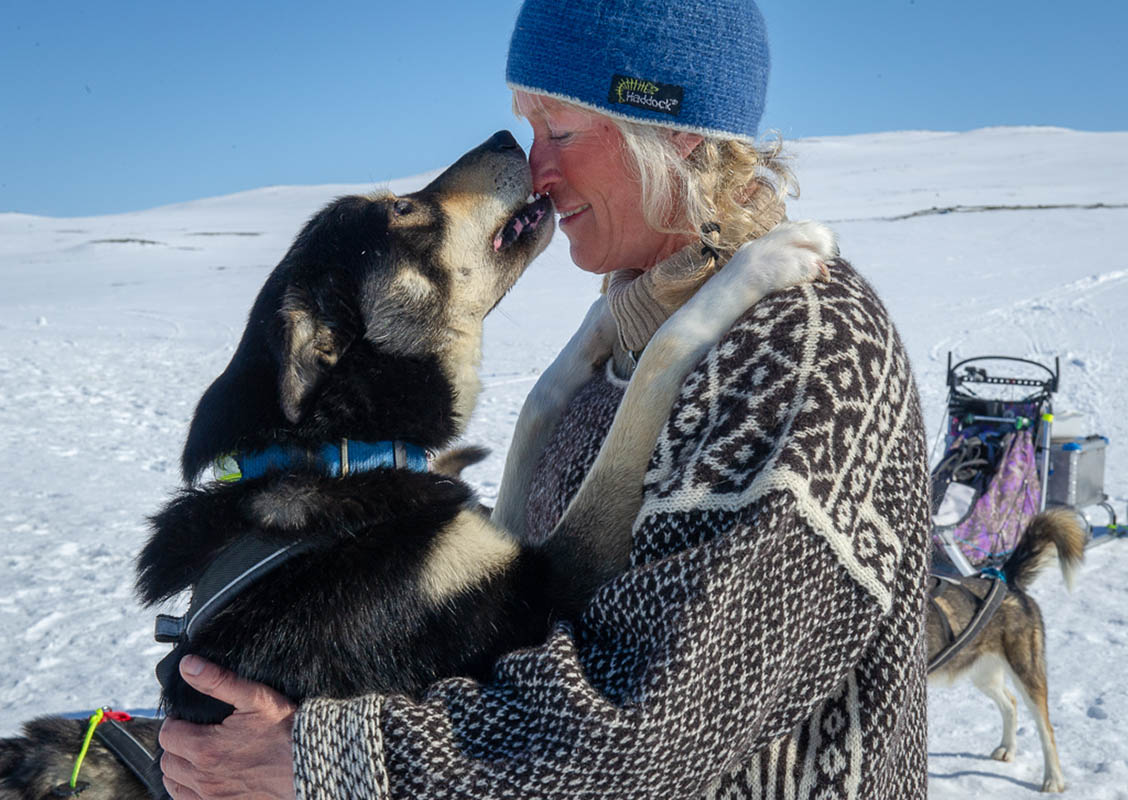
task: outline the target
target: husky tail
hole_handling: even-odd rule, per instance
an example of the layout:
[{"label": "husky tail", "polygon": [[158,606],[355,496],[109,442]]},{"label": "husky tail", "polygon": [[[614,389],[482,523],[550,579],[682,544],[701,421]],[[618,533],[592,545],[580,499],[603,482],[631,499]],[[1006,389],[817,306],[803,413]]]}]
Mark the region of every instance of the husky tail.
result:
[{"label": "husky tail", "polygon": [[1080,517],[1075,511],[1062,508],[1044,511],[1033,518],[1024,532],[1014,552],[1002,568],[1009,586],[1025,591],[1050,559],[1051,544],[1055,549],[1067,588],[1072,590],[1075,578],[1083,559],[1087,535]]},{"label": "husky tail", "polygon": [[431,471],[451,477],[460,478],[462,470],[483,460],[488,456],[490,451],[486,447],[476,446],[463,446],[450,449],[438,454],[433,460],[431,466]]}]

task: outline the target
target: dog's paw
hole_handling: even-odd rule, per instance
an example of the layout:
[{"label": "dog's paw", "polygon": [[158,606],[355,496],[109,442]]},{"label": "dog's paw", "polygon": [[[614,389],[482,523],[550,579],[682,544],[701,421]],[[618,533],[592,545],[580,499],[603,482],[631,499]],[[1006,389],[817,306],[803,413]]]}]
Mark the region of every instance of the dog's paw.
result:
[{"label": "dog's paw", "polygon": [[815,221],[783,222],[767,234],[742,246],[722,271],[732,270],[743,275],[747,286],[763,296],[788,287],[817,280],[829,280],[828,263],[838,256],[838,250],[835,235],[829,227]]},{"label": "dog's paw", "polygon": [[1049,777],[1044,780],[1041,790],[1042,792],[1051,793],[1061,793],[1065,791],[1066,785],[1063,778],[1059,776]]},{"label": "dog's paw", "polygon": [[1015,750],[1002,745],[1001,745],[993,751],[991,755],[992,759],[1005,762],[1013,762],[1016,754]]}]

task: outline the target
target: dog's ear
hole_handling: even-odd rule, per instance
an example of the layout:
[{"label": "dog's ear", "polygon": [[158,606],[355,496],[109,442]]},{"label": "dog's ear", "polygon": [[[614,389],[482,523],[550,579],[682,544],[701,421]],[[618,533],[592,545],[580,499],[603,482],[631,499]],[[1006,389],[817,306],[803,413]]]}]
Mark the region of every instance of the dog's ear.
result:
[{"label": "dog's ear", "polygon": [[303,404],[315,387],[319,384],[338,361],[345,347],[342,337],[297,294],[291,293],[286,298],[281,311],[282,335],[278,385],[280,407],[290,423],[295,424],[301,419]]}]

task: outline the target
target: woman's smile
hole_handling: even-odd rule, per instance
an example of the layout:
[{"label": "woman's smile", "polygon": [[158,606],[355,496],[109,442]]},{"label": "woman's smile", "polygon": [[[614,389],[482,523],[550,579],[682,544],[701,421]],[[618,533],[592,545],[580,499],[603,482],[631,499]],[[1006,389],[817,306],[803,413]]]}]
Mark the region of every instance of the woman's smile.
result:
[{"label": "woman's smile", "polygon": [[567,211],[560,211],[559,220],[561,226],[568,225],[576,217],[591,208],[590,203],[585,203],[575,208]]}]

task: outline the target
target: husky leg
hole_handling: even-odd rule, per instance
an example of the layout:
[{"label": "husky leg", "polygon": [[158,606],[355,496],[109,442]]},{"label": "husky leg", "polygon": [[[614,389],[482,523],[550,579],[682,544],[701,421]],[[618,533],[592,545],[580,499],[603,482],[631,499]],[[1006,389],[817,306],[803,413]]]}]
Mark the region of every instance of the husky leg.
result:
[{"label": "husky leg", "polygon": [[1048,713],[1048,688],[1045,663],[1045,642],[1044,625],[1039,607],[1029,596],[1023,595],[1029,618],[1023,634],[1003,643],[1008,672],[1025,704],[1034,718],[1041,742],[1044,761],[1044,775],[1042,792],[1062,792],[1066,787],[1059,760],[1054,732]]},{"label": "husky leg", "polygon": [[1054,732],[1049,716],[1045,676],[1043,671],[1041,680],[1027,681],[1020,675],[1012,672],[1012,676],[1021,697],[1034,718],[1042,746],[1044,762],[1043,792],[1063,792],[1066,786],[1059,760]]},{"label": "husky leg", "polygon": [[1017,753],[1017,706],[1015,697],[1007,690],[1005,683],[1005,670],[1002,663],[993,658],[984,658],[982,668],[977,664],[971,676],[972,681],[977,688],[995,702],[1002,717],[1003,729],[1001,744],[990,754],[993,759],[1008,762],[1013,761]]},{"label": "husky leg", "polygon": [[826,263],[837,255],[834,235],[827,227],[813,222],[784,223],[770,233],[742,247],[719,272],[708,280],[656,333],[644,351],[593,465],[545,546],[579,607],[598,586],[628,567],[633,523],[641,506],[643,482],[651,454],[686,377],[710,349],[748,308],[772,292],[827,275]]}]

